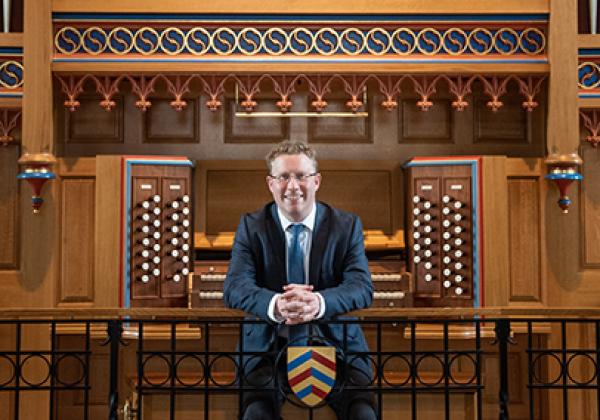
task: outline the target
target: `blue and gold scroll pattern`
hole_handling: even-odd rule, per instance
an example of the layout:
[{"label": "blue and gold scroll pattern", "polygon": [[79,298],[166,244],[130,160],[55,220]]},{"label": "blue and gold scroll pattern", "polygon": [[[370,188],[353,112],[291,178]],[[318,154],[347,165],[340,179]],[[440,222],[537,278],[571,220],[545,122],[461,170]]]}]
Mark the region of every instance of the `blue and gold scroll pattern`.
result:
[{"label": "blue and gold scroll pattern", "polygon": [[22,96],[23,80],[24,73],[22,48],[18,47],[10,47],[0,46],[0,97],[18,97]]},{"label": "blue and gold scroll pattern", "polygon": [[406,27],[384,28],[380,27],[368,28],[349,27],[345,28],[301,26],[297,27],[155,27],[148,26],[134,27],[101,25],[88,27],[63,26],[56,29],[54,44],[56,53],[65,56],[81,55],[102,56],[110,55],[125,56],[132,54],[146,56],[156,55],[169,56],[263,56],[290,56],[294,57],[311,56],[361,57],[444,56],[451,58],[457,56],[496,56],[500,58],[510,56],[536,56],[545,55],[546,37],[544,30],[537,27],[508,27],[490,28],[478,27],[414,28]]},{"label": "blue and gold scroll pattern", "polygon": [[580,90],[588,91],[598,89],[600,88],[600,63],[593,61],[584,61],[579,64],[578,69],[578,85]]},{"label": "blue and gold scroll pattern", "polygon": [[0,60],[0,89],[7,89],[11,90],[15,89],[22,88],[23,82],[23,65],[21,62],[14,60],[8,60],[4,61]]}]

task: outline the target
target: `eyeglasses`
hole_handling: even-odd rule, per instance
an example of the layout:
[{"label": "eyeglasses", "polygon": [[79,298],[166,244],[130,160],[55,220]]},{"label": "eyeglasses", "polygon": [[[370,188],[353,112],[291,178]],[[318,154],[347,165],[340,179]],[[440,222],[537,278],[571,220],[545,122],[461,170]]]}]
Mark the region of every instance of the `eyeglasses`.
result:
[{"label": "eyeglasses", "polygon": [[291,179],[295,179],[299,183],[307,183],[308,179],[318,174],[317,172],[307,174],[284,174],[276,176],[269,175],[269,177],[280,184],[287,184]]}]

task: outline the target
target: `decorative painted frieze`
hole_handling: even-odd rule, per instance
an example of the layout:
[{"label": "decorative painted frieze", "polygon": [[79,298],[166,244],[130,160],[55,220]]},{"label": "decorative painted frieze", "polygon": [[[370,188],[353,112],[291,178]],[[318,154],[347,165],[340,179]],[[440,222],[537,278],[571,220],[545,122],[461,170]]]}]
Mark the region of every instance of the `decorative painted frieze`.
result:
[{"label": "decorative painted frieze", "polygon": [[422,61],[426,62],[481,61],[525,63],[546,63],[546,47],[547,15],[415,15],[273,16],[122,15],[104,15],[54,14],[54,61],[86,60],[94,62],[114,60],[178,61],[240,61],[275,60],[308,61],[330,59],[355,62],[378,60],[382,62]]}]

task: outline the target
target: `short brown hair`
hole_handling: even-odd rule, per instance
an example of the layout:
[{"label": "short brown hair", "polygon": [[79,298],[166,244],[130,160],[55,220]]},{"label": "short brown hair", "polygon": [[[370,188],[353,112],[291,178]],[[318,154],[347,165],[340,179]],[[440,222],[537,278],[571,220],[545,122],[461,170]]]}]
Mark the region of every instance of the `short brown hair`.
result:
[{"label": "short brown hair", "polygon": [[318,171],[318,167],[316,159],[316,151],[305,143],[298,141],[291,141],[287,140],[276,144],[266,156],[266,163],[270,174],[272,170],[272,164],[275,159],[281,155],[290,155],[303,154],[309,158],[312,162],[316,171]]}]

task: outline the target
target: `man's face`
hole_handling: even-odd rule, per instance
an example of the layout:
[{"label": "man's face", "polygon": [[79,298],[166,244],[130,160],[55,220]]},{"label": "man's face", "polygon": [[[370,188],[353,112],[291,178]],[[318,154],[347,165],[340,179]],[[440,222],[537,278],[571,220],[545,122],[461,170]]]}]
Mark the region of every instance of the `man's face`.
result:
[{"label": "man's face", "polygon": [[321,180],[321,176],[316,171],[312,161],[305,154],[296,154],[292,155],[279,155],[272,163],[272,173],[267,178],[267,183],[269,188],[278,207],[287,218],[292,221],[300,221],[308,216],[316,199],[316,192],[319,188]]}]

